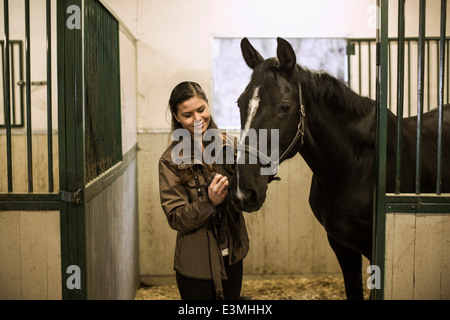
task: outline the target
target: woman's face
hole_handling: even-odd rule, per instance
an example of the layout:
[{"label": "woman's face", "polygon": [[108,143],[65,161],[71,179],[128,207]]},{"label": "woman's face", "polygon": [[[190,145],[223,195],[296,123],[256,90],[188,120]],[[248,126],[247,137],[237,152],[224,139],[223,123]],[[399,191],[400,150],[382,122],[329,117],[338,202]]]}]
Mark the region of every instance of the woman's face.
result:
[{"label": "woman's face", "polygon": [[192,135],[195,131],[204,133],[208,127],[210,122],[210,112],[209,107],[206,101],[201,98],[195,96],[179,104],[177,113],[173,115],[179,123],[180,122],[184,129],[187,129]]}]

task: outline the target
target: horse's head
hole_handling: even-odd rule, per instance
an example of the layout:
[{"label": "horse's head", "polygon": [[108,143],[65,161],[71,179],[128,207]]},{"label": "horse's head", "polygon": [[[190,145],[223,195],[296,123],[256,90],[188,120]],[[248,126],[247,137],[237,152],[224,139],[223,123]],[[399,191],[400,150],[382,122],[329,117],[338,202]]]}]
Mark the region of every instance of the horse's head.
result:
[{"label": "horse's head", "polygon": [[241,48],[244,59],[253,72],[250,82],[238,100],[241,122],[241,136],[237,160],[236,170],[231,183],[231,196],[236,207],[241,210],[249,212],[256,211],[261,207],[265,200],[268,183],[274,179],[279,163],[284,160],[293,156],[299,151],[299,147],[303,139],[304,125],[304,110],[301,102],[302,98],[298,77],[299,71],[296,62],[296,56],[291,46],[286,40],[278,38],[277,57],[264,60],[257,50],[256,51],[245,37],[241,42]]}]

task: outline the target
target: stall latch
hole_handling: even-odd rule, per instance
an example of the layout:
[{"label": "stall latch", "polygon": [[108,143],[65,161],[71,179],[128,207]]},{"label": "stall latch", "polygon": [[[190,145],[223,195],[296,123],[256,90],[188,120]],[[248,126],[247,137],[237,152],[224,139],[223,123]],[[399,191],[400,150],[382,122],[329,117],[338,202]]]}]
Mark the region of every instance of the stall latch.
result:
[{"label": "stall latch", "polygon": [[77,204],[77,205],[82,203],[83,199],[82,194],[83,196],[83,190],[80,189],[74,192],[64,191],[62,191],[60,192],[61,196],[61,200],[67,202]]}]

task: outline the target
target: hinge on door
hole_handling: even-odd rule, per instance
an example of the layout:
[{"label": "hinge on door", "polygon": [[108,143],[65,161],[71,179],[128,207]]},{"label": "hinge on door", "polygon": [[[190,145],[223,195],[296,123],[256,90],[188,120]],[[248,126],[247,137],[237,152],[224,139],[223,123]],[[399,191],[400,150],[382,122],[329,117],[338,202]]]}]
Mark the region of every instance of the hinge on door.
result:
[{"label": "hinge on door", "polygon": [[83,190],[80,189],[74,192],[62,191],[60,192],[61,196],[61,200],[67,202],[77,204],[77,205],[82,203],[83,199]]}]

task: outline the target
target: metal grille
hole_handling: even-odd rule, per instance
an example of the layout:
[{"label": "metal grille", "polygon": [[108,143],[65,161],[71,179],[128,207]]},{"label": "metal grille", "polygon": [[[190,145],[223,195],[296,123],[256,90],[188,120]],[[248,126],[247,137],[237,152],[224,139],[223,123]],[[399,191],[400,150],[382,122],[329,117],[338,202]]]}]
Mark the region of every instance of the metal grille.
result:
[{"label": "metal grille", "polygon": [[[411,213],[444,214],[450,211],[450,195],[441,192],[442,166],[448,166],[448,159],[443,159],[442,154],[443,148],[448,148],[442,142],[443,116],[443,108],[445,97],[448,103],[449,89],[449,40],[445,35],[447,19],[447,0],[441,0],[440,31],[439,38],[427,39],[425,36],[426,0],[420,0],[418,16],[418,36],[414,63],[412,64],[411,42],[405,38],[405,0],[398,0],[398,38],[395,44],[399,49],[396,55],[391,57],[391,49],[393,45],[388,37],[388,0],[377,0],[377,5],[380,9],[380,27],[377,31],[376,89],[376,99],[377,103],[376,116],[377,125],[376,130],[376,169],[377,181],[375,187],[373,261],[381,270],[385,270],[386,230],[386,213]],[[435,180],[436,184],[435,192],[429,193],[423,193],[421,182],[423,134],[423,114],[429,109],[438,107],[439,118],[436,124],[438,140],[437,144]],[[411,114],[414,110],[416,116],[415,167],[414,194],[400,193],[402,164],[401,157],[403,118]],[[387,129],[388,105],[396,105],[396,161],[395,194],[386,193]],[[382,299],[384,295],[383,290],[376,290],[375,295],[376,299]],[[411,87],[415,87],[412,97],[407,96]],[[396,70],[390,66],[395,58],[397,62]],[[415,77],[410,85],[408,76],[414,73]],[[414,103],[414,108],[403,108]],[[395,72],[396,80],[391,79]],[[391,92],[396,92],[395,98]],[[380,282],[383,283],[384,274]]]},{"label": "metal grille", "polygon": [[85,42],[84,56],[85,62],[84,66],[85,82],[85,114],[86,136],[85,140],[86,150],[86,173],[87,181],[94,179],[122,160],[120,77],[119,42],[119,26],[117,21],[104,7],[100,2],[92,0],[85,0],[85,21],[84,32]]},{"label": "metal grille", "polygon": [[[47,141],[48,193],[54,193],[53,178],[53,157],[52,124],[52,99],[51,78],[52,74],[51,65],[51,0],[46,0],[46,16],[43,22],[46,27],[46,35],[47,47],[46,52],[36,52],[47,57],[42,61],[47,64],[47,81],[31,82],[31,53],[30,28],[30,0],[24,0],[24,21],[25,27],[24,42],[25,52],[23,48],[22,41],[10,40],[10,16],[9,7],[10,1],[3,0],[3,15],[4,37],[1,42],[2,52],[2,67],[3,107],[0,116],[0,127],[4,128],[4,137],[0,137],[4,142],[4,149],[0,151],[2,156],[1,160],[6,162],[5,171],[0,173],[0,186],[6,185],[5,191],[9,193],[16,192],[13,187],[13,172],[19,172],[14,168],[13,159],[13,147],[12,128],[21,127],[26,127],[26,145],[24,152],[26,152],[26,167],[17,169],[27,171],[26,181],[28,193],[35,192],[33,177],[32,108],[31,85],[47,85]],[[18,178],[14,177],[16,184]]]},{"label": "metal grille", "polygon": [[[397,115],[397,107],[399,103],[405,106],[403,117],[413,116],[417,114],[417,70],[419,43],[419,37],[410,37],[403,40],[404,45],[400,46],[398,38],[389,38],[387,42],[387,68],[388,108]],[[361,95],[376,99],[376,39],[361,38],[359,39],[349,39],[347,48],[348,60],[348,72],[349,76],[348,83],[353,90]],[[424,73],[424,110],[428,111],[438,106],[439,61],[439,57],[440,37],[427,37],[423,39],[424,45],[424,55],[423,59]],[[449,74],[450,40],[448,36],[445,40],[445,48],[444,57],[445,65],[443,82],[444,94],[444,103],[450,103],[450,85]],[[403,78],[398,78],[398,67],[402,68]],[[404,58],[402,62],[398,63],[397,57],[400,53]],[[401,87],[397,87],[400,79]]]}]

